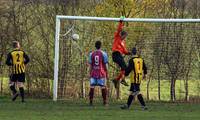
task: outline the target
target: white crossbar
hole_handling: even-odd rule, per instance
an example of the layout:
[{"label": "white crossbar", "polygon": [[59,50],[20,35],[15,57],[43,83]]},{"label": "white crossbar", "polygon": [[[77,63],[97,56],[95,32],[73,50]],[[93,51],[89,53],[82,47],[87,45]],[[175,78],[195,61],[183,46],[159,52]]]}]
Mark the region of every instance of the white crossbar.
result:
[{"label": "white crossbar", "polygon": [[[123,21],[128,22],[200,22],[200,19],[170,19],[172,18],[168,19],[163,19],[147,18],[124,18]],[[116,18],[102,17],[98,17],[82,16],[68,16],[59,15],[55,16],[59,19],[63,19],[76,20],[83,20],[98,21],[119,21],[120,19],[121,18]]]}]

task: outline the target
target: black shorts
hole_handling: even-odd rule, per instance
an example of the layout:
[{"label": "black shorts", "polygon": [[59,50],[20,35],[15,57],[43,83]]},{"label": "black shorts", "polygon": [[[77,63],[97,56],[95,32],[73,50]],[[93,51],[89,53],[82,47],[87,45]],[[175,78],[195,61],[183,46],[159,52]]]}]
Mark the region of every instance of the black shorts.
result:
[{"label": "black shorts", "polygon": [[11,82],[25,82],[25,73],[20,73],[22,74],[12,74],[10,77]]},{"label": "black shorts", "polygon": [[125,70],[126,68],[127,67],[123,57],[122,56],[120,52],[116,51],[115,50],[112,54],[112,58],[114,62],[118,64],[122,70]]},{"label": "black shorts", "polygon": [[138,91],[139,93],[140,89],[140,84],[131,83],[130,90],[130,91],[135,92],[137,92]]}]

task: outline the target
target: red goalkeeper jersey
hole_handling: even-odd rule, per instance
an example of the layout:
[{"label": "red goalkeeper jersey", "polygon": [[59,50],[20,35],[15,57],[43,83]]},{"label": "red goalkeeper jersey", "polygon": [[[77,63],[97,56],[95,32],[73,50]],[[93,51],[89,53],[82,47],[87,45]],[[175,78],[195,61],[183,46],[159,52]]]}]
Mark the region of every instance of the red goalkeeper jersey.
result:
[{"label": "red goalkeeper jersey", "polygon": [[117,30],[114,35],[114,40],[112,48],[113,53],[115,51],[121,52],[119,53],[123,54],[128,54],[128,52],[126,48],[125,40],[122,40],[120,34],[120,33],[122,29],[124,24],[121,22],[120,21],[117,29]]}]

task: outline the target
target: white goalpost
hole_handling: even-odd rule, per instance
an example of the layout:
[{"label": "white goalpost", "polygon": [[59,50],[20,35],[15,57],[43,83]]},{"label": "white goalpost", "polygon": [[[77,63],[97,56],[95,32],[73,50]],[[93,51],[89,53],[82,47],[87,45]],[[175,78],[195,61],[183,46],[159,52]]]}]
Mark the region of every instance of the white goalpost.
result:
[{"label": "white goalpost", "polygon": [[[79,20],[96,21],[120,21],[120,18],[116,18],[102,17],[98,17],[80,16],[69,16],[57,15],[56,18],[56,25],[55,30],[56,28],[55,37],[55,46],[54,67],[54,72],[53,89],[53,101],[57,101],[58,95],[58,84],[59,66],[59,44],[60,34],[61,20]],[[155,23],[169,23],[167,22],[174,23],[200,23],[200,19],[162,19],[144,18],[124,18],[123,21],[126,22],[138,22]]]}]

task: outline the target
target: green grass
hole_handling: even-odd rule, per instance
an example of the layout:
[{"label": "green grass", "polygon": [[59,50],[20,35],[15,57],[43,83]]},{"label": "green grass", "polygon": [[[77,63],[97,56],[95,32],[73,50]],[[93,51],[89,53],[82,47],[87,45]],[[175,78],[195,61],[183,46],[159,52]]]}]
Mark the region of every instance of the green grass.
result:
[{"label": "green grass", "polygon": [[[200,80],[189,80],[188,83],[189,97],[200,97]],[[161,100],[168,101],[170,100],[170,81],[168,80],[161,80],[161,87],[160,85],[161,91]],[[157,80],[151,80],[150,84],[149,89],[150,100],[158,100],[158,85]],[[181,100],[184,99],[185,95],[184,81],[182,80],[177,80],[176,83],[176,96],[177,100]],[[146,96],[147,86],[147,81],[142,81],[141,87],[141,91],[144,96],[145,98]],[[130,93],[126,91],[130,90],[129,89],[129,87],[122,87],[122,96],[126,96]],[[128,79],[127,80],[128,82]]]},{"label": "green grass", "polygon": [[199,120],[200,116],[200,104],[182,103],[157,102],[148,102],[147,104],[149,109],[146,111],[142,111],[139,104],[135,102],[132,106],[130,110],[122,110],[118,107],[125,102],[119,101],[111,102],[109,106],[107,107],[102,106],[101,103],[96,103],[94,107],[88,106],[86,101],[81,100],[76,102],[68,101],[64,101],[52,102],[52,100],[38,100],[28,99],[25,105],[18,100],[16,102],[12,102],[7,98],[0,98],[0,119],[3,120],[171,120]]},{"label": "green grass", "polygon": [[[200,80],[190,80],[188,81],[189,97],[191,98],[195,98],[200,97]],[[161,100],[165,101],[169,101],[170,99],[170,81],[168,80],[161,80]],[[183,100],[185,96],[184,81],[182,80],[177,80],[176,83],[176,99],[179,100]],[[149,92],[150,98],[149,96],[150,100],[158,100],[158,85],[157,80],[151,80],[150,85]],[[10,93],[8,83],[8,78],[5,77],[1,79],[0,80],[3,80],[3,84],[4,94],[8,94]],[[122,86],[121,91],[121,95],[123,99],[127,99],[129,92],[129,87],[126,87]],[[141,88],[141,92],[146,99],[147,93],[146,95],[147,88],[146,86],[147,82],[148,81],[142,81]],[[86,91],[87,93],[90,91]],[[129,81],[128,78],[127,81]],[[89,86],[89,85],[90,84],[86,85]],[[112,82],[111,85],[112,87]],[[26,84],[25,86],[27,86]]]}]

